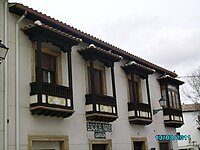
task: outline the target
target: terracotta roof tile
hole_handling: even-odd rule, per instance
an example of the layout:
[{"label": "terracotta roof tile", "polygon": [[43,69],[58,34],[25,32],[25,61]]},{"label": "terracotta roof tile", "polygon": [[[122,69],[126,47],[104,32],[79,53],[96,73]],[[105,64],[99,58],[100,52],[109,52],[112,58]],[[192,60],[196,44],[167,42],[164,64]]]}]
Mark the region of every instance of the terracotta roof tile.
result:
[{"label": "terracotta roof tile", "polygon": [[123,57],[114,53],[110,52],[112,51],[107,51],[99,47],[97,47],[93,44],[91,44],[87,47],[83,48],[77,51],[84,51],[89,49],[96,50],[103,53],[107,55],[109,55],[116,58],[120,60],[121,59],[123,59]]},{"label": "terracotta roof tile", "polygon": [[22,28],[23,30],[27,30],[37,26],[39,26],[46,29],[61,35],[65,37],[69,38],[73,40],[75,40],[79,42],[83,41],[81,40],[83,39],[77,38],[67,33],[52,27],[44,24],[40,22],[39,24],[38,22],[36,23],[27,25]]},{"label": "terracotta roof tile", "polygon": [[200,111],[200,104],[183,104],[182,107],[182,111],[185,112],[198,111]]},{"label": "terracotta roof tile", "polygon": [[153,73],[154,71],[155,73],[155,70],[145,66],[141,64],[137,63],[135,61],[131,61],[123,65],[125,66],[129,66],[134,65],[144,69],[145,70],[146,70]]},{"label": "terracotta roof tile", "polygon": [[176,78],[177,74],[173,72],[161,67],[146,60],[142,58],[132,54],[113,45],[89,34],[82,31],[76,28],[56,19],[31,8],[22,4],[18,3],[10,3],[10,11],[16,14],[20,15],[24,12],[21,11],[27,11],[27,12],[35,17],[39,17],[59,26],[62,28],[74,33],[75,35],[75,33],[81,37],[81,38],[83,37],[92,41],[93,44],[95,42],[104,47],[107,47],[107,49],[111,49],[116,52],[115,53],[126,56],[129,60],[133,60],[139,62],[139,63],[161,72],[164,73],[166,73]]}]

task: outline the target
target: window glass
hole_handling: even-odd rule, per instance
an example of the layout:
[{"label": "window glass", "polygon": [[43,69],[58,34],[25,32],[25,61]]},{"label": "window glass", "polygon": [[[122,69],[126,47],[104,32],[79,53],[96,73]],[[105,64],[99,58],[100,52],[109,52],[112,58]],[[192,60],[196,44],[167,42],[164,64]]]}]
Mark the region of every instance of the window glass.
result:
[{"label": "window glass", "polygon": [[55,83],[55,79],[56,65],[56,60],[55,58],[57,57],[46,54],[42,53],[41,57],[42,57],[41,61],[42,75],[43,82],[51,83]]},{"label": "window glass", "polygon": [[42,56],[41,63],[41,67],[44,69],[48,70],[55,71],[55,57],[44,53],[42,53],[41,58]]},{"label": "window glass", "polygon": [[172,98],[173,108],[176,108],[176,104],[175,93],[174,91],[171,91],[172,95]]},{"label": "window glass", "polygon": [[[103,95],[103,71],[99,69],[93,68],[94,78],[93,76],[95,84],[94,87],[95,85],[95,94],[99,95]],[[88,82],[89,88],[89,93],[92,93],[91,82],[90,67],[88,67],[88,80],[89,84]]]},{"label": "window glass", "polygon": [[56,72],[44,69],[42,69],[43,81],[44,82],[51,83],[55,83],[55,74],[54,73]]},{"label": "window glass", "polygon": [[92,150],[106,150],[106,144],[92,144]]},{"label": "window glass", "polygon": [[168,88],[169,103],[170,107],[175,109],[179,109],[180,108],[179,101],[178,91],[177,87],[170,85],[169,84],[167,88]]},{"label": "window glass", "polygon": [[172,98],[171,91],[168,91],[169,101],[170,108],[171,107],[173,107]]},{"label": "window glass", "polygon": [[144,142],[142,141],[134,141],[134,150],[144,150]]},{"label": "window glass", "polygon": [[133,89],[132,82],[129,78],[128,81],[129,89],[130,99],[131,103],[134,99],[134,94]]},{"label": "window glass", "polygon": [[167,100],[166,93],[166,91],[165,86],[161,86],[161,96],[166,100]]},{"label": "window glass", "polygon": [[175,93],[175,98],[176,104],[176,108],[180,108],[179,101],[178,93]]},{"label": "window glass", "polygon": [[141,82],[139,77],[135,75],[133,76],[130,75],[128,78],[129,93],[130,97],[130,101],[133,102],[133,101],[140,102],[142,101],[141,84]]},{"label": "window glass", "polygon": [[169,142],[160,142],[159,145],[160,146],[160,150],[169,150]]}]

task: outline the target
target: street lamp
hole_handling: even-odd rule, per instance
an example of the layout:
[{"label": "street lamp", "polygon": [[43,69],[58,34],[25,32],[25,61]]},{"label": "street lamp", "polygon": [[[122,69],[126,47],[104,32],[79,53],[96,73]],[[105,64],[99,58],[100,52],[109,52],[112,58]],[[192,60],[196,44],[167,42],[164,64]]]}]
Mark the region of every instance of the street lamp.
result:
[{"label": "street lamp", "polygon": [[8,48],[3,44],[2,43],[1,44],[2,40],[0,40],[0,65],[2,63],[6,56],[7,52],[9,48]]},{"label": "street lamp", "polygon": [[159,103],[162,108],[160,109],[153,109],[153,115],[157,114],[161,109],[162,111],[165,106],[166,108],[166,101],[163,97],[163,95],[159,101]]}]

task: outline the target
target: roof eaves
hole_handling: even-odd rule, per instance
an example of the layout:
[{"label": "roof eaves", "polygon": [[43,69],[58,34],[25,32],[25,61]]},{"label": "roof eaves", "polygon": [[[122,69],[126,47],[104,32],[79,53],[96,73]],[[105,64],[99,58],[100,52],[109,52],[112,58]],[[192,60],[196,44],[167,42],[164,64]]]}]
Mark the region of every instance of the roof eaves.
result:
[{"label": "roof eaves", "polygon": [[99,47],[97,47],[92,44],[91,43],[88,47],[82,48],[79,50],[77,51],[84,51],[90,49],[96,50],[103,53],[111,56],[116,58],[120,60],[124,58],[123,57],[114,53],[110,52],[112,51],[107,51]]},{"label": "roof eaves", "polygon": [[[88,44],[90,44],[94,43],[96,45],[100,47],[105,46],[102,48],[107,49],[111,49],[117,53],[119,55],[130,60],[133,60],[149,67],[154,69],[159,72],[164,73],[166,73],[174,77],[177,77],[177,74],[173,72],[161,67],[154,64],[146,60],[132,54],[113,45],[100,39],[95,37],[69,25],[49,16],[31,8],[29,8],[29,7],[19,3],[10,3],[10,11],[14,13],[14,9],[19,9],[23,11],[27,11],[29,15],[29,13],[47,21],[58,26],[63,30],[63,29],[71,32],[70,34],[76,34],[75,36],[84,40],[85,39],[86,39],[92,42]],[[57,27],[56,27],[56,28],[60,29]],[[20,15],[19,13],[18,15]],[[35,21],[34,19],[33,21]]]},{"label": "roof eaves", "polygon": [[23,30],[27,30],[34,27],[38,26],[44,28],[48,30],[56,33],[65,37],[69,38],[78,42],[81,42],[83,40],[78,38],[77,38],[69,34],[57,29],[47,25],[40,22],[42,24],[38,24],[36,23],[27,25],[22,28]]}]

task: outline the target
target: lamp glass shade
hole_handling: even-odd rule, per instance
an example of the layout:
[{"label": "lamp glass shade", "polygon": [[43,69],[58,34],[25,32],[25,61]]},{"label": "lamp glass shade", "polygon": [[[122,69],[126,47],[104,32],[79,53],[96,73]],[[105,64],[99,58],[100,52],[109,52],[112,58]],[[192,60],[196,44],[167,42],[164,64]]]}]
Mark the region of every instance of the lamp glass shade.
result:
[{"label": "lamp glass shade", "polygon": [[160,106],[162,107],[166,107],[166,101],[163,97],[163,95],[159,101]]},{"label": "lamp glass shade", "polygon": [[2,60],[5,59],[8,49],[5,45],[1,43],[1,39],[0,42],[0,62],[4,61]]}]

